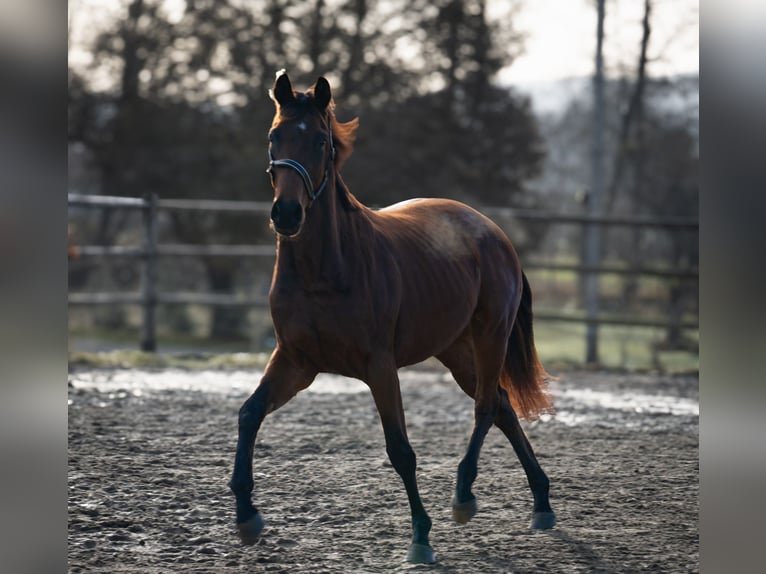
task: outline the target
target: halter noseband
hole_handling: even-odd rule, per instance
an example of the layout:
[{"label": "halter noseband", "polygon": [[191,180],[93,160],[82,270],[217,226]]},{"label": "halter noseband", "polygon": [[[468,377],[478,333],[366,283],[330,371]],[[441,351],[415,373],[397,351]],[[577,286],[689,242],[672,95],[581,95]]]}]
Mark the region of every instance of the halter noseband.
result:
[{"label": "halter noseband", "polygon": [[302,179],[310,199],[314,201],[321,195],[327,186],[329,172],[335,157],[335,149],[333,141],[331,118],[328,119],[329,143],[331,147],[331,152],[322,182],[316,190],[313,189],[312,182],[307,170],[297,161],[290,159],[281,159],[275,160],[272,155],[270,147],[268,151],[269,157],[269,166],[266,171],[274,181],[273,167],[288,167],[298,172]]}]

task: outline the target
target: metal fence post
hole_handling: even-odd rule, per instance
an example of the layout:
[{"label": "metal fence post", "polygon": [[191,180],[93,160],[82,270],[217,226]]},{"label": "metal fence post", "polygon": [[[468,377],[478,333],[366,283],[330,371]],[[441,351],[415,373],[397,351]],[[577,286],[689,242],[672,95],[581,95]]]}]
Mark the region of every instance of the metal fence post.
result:
[{"label": "metal fence post", "polygon": [[145,195],[146,207],[143,211],[144,227],[143,263],[142,272],[142,330],[140,346],[142,351],[157,352],[155,311],[157,302],[157,214],[158,199],[155,193]]}]

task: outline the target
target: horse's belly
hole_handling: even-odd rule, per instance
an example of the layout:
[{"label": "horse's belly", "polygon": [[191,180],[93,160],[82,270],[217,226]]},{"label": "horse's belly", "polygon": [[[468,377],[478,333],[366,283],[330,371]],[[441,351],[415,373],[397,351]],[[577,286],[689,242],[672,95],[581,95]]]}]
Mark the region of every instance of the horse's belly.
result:
[{"label": "horse's belly", "polygon": [[471,272],[461,269],[423,289],[411,290],[403,298],[399,313],[395,342],[397,362],[401,366],[422,361],[441,352],[457,339],[467,326],[475,310],[479,291],[478,279]]}]

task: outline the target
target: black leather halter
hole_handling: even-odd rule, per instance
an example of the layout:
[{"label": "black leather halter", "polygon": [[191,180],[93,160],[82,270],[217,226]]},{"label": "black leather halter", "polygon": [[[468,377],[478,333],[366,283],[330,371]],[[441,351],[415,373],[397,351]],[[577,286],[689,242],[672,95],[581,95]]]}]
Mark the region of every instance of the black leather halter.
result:
[{"label": "black leather halter", "polygon": [[335,148],[333,140],[331,119],[328,118],[329,143],[331,147],[331,151],[325,171],[323,179],[317,189],[313,189],[312,181],[308,172],[299,162],[292,159],[273,159],[270,147],[268,151],[269,157],[269,166],[266,171],[274,183],[274,175],[273,168],[278,167],[288,167],[298,172],[302,179],[305,187],[309,196],[312,201],[316,200],[323,192],[327,186],[330,171],[335,158]]}]

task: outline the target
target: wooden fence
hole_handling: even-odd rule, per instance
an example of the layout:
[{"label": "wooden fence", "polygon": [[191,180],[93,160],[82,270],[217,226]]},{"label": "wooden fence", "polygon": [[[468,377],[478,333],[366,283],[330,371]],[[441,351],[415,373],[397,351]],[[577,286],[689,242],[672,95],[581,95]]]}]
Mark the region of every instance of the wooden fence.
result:
[{"label": "wooden fence", "polygon": [[[69,194],[68,201],[70,207],[115,208],[141,210],[143,217],[143,241],[141,246],[77,246],[78,255],[85,257],[129,257],[142,259],[141,291],[133,293],[69,293],[68,299],[69,305],[102,305],[133,304],[142,306],[141,350],[157,351],[155,310],[158,304],[170,304],[218,306],[267,307],[267,297],[244,297],[231,294],[197,293],[162,293],[158,291],[158,256],[275,257],[275,245],[209,245],[157,244],[157,223],[159,210],[187,210],[269,214],[272,206],[267,202],[173,199],[160,199],[154,194],[138,198]],[[519,209],[503,207],[487,207],[480,210],[489,217],[505,217],[558,224],[661,228],[673,230],[698,231],[698,222],[695,218],[681,217],[620,217],[562,213],[545,210]],[[612,274],[650,276],[665,279],[698,280],[698,269],[672,269],[648,267],[623,267],[612,265],[590,265],[554,263],[530,260],[523,266],[529,270],[570,271],[582,274]],[[535,320],[568,321],[593,325],[615,325],[691,329],[698,329],[698,322],[676,321],[638,317],[612,317],[536,311]]]}]

